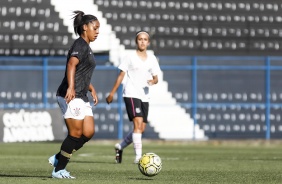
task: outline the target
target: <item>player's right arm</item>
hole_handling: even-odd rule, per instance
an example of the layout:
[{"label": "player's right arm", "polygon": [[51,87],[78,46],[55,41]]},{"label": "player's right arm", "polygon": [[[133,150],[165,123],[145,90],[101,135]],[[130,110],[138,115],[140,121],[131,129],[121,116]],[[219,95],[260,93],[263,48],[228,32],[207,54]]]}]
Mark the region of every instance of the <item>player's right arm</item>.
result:
[{"label": "player's right arm", "polygon": [[77,57],[71,57],[68,62],[67,67],[67,73],[68,87],[65,97],[66,102],[69,103],[71,100],[75,98],[75,76],[76,66],[79,62],[79,61]]},{"label": "player's right arm", "polygon": [[125,72],[121,70],[120,71],[120,72],[111,91],[107,98],[106,99],[106,100],[108,104],[112,102],[113,101],[113,97],[115,93],[120,85],[125,75]]}]

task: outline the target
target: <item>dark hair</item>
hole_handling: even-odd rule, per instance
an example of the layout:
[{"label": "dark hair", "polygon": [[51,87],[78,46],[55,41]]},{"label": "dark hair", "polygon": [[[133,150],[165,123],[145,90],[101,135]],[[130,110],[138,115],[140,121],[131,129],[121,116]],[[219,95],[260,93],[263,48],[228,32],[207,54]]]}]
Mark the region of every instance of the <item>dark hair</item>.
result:
[{"label": "dark hair", "polygon": [[136,32],[135,39],[136,44],[137,42],[137,38],[140,33],[146,33],[148,36],[150,41],[150,34],[146,31],[141,30],[141,31]]},{"label": "dark hair", "polygon": [[85,15],[83,11],[80,11],[76,10],[78,11],[73,11],[74,16],[73,19],[74,19],[73,24],[75,34],[81,35],[83,32],[84,31],[83,26],[84,24],[88,24],[88,23],[93,21],[98,20],[96,16],[90,15]]}]

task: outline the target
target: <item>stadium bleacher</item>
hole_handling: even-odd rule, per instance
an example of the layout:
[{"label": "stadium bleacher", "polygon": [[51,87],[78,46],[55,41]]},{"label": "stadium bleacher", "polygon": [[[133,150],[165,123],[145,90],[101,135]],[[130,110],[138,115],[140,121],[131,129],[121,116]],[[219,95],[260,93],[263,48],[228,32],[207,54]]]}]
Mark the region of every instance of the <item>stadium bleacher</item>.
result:
[{"label": "stadium bleacher", "polygon": [[[124,0],[94,0],[93,2],[103,14],[126,49],[135,49],[134,35],[136,31],[142,29],[150,32],[153,38],[151,48],[159,55],[251,55],[279,55],[281,50],[282,25],[281,27],[282,16],[279,13],[282,3],[276,0],[258,2],[254,0],[242,1],[192,1],[185,1],[181,0],[175,1],[160,0],[156,1],[144,0],[134,0],[130,1]],[[5,45],[9,44],[9,48],[1,46],[0,51],[0,55],[65,55],[69,45],[73,40],[62,20],[49,1],[37,0],[1,0],[0,14],[2,18],[0,22],[0,43]]]},{"label": "stadium bleacher", "polygon": [[215,1],[171,1],[161,0],[155,1],[145,0],[139,1],[135,0],[131,1],[117,0],[95,0],[94,3],[98,5],[104,16],[113,27],[113,29],[127,49],[134,49],[134,38],[133,36],[137,29],[143,29],[149,31],[153,38],[152,48],[158,55],[242,55],[279,55],[281,48],[281,26],[278,25],[282,20],[281,14],[278,13],[281,8],[281,2],[277,1],[262,1],[258,2],[253,0],[243,1]]},{"label": "stadium bleacher", "polygon": [[63,25],[62,21],[59,17],[57,12],[54,11],[54,7],[51,6],[50,1],[36,0],[4,0],[0,2],[0,13],[1,17],[0,26],[0,55],[13,56],[55,56],[65,56],[68,50],[70,44],[73,40],[71,33],[67,32],[67,27]]}]

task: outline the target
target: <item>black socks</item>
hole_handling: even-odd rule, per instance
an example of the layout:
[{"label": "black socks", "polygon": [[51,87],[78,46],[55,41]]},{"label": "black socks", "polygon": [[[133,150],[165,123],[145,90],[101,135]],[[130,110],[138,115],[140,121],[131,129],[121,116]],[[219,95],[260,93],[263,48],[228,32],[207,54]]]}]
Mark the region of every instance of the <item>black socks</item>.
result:
[{"label": "black socks", "polygon": [[[66,166],[69,161],[70,158],[74,149],[79,141],[79,138],[73,137],[69,135],[68,135],[64,141],[63,142],[61,146],[61,150],[59,158],[58,163],[55,169],[55,172],[65,169]],[[57,158],[57,155],[56,156]]]},{"label": "black socks", "polygon": [[82,135],[79,139],[79,140],[76,145],[73,151],[75,151],[73,152],[77,151],[82,147],[84,147],[82,146],[92,138],[85,137],[87,136]]},{"label": "black socks", "polygon": [[63,142],[61,147],[61,151],[60,152],[56,154],[56,159],[60,160],[59,161],[58,164],[55,169],[55,173],[56,172],[65,168],[73,152],[77,151],[78,150],[87,142],[91,139],[83,135],[79,138],[73,137],[69,135],[68,135],[64,141]]}]

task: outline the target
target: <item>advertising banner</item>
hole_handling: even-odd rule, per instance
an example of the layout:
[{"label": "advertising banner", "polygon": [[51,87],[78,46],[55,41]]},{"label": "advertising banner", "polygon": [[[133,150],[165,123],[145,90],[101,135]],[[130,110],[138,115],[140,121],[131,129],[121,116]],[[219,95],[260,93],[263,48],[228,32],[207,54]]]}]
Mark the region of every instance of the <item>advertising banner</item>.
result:
[{"label": "advertising banner", "polygon": [[48,141],[63,140],[67,134],[64,131],[64,122],[61,113],[60,109],[53,109],[45,110],[39,109],[35,110],[19,109],[13,110],[0,110],[0,142],[6,142],[4,143],[13,142],[27,142],[44,141]]}]

